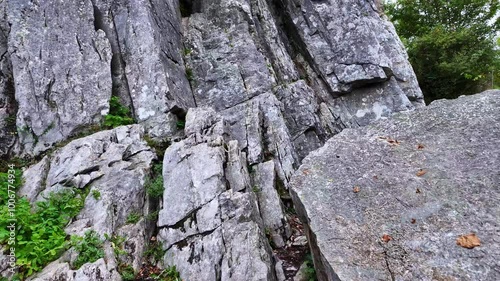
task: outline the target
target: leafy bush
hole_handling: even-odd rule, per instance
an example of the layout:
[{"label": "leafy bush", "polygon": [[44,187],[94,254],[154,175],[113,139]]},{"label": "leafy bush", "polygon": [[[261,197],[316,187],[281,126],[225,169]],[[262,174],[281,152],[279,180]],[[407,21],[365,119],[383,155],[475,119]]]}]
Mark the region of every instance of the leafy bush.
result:
[{"label": "leafy bush", "polygon": [[155,280],[164,281],[182,281],[180,277],[180,273],[177,270],[175,264],[174,266],[170,266],[165,269],[159,274],[157,275],[153,275],[152,273],[151,277]]},{"label": "leafy bush", "polygon": [[99,200],[101,198],[101,194],[99,190],[95,189],[92,190],[92,195],[94,199]]},{"label": "leafy bush", "polygon": [[135,276],[135,272],[132,266],[122,264],[118,269],[119,273],[121,274],[122,278],[123,281],[132,281],[136,280]]},{"label": "leafy bush", "polygon": [[146,185],[146,190],[147,194],[153,198],[159,198],[163,195],[164,189],[162,171],[162,163],[158,163],[160,164],[155,164],[153,167],[152,174],[153,176],[147,180]]},{"label": "leafy bush", "polygon": [[126,220],[126,224],[134,224],[138,222],[140,220],[141,216],[139,213],[133,212],[128,215]]},{"label": "leafy bush", "polygon": [[410,61],[414,69],[427,102],[442,98],[454,98],[462,95],[473,94],[489,87],[495,87],[493,80],[500,81],[500,46],[494,39],[500,30],[500,19],[497,15],[500,10],[500,2],[496,0],[479,0],[435,1],[399,0],[386,3],[385,10],[393,22],[407,49]]},{"label": "leafy bush", "polygon": [[[32,209],[29,201],[25,198],[19,198],[16,203],[15,210],[15,215],[17,220],[16,227],[15,245],[8,245],[8,248],[15,247],[15,249],[20,278],[27,277],[40,270],[50,262],[58,258],[69,246],[64,229],[71,219],[79,213],[83,206],[84,202],[84,198],[83,194],[75,189],[68,189],[57,193],[51,193],[45,201],[36,203],[36,206]],[[0,216],[0,244],[6,245],[9,236],[9,232],[6,226],[11,223],[7,205],[2,201]],[[6,177],[3,173],[1,177]],[[2,185],[2,193],[4,189]]]},{"label": "leafy bush", "polygon": [[162,260],[165,254],[165,250],[162,249],[162,247],[161,243],[156,240],[157,241],[151,242],[149,243],[144,253],[144,257],[145,257],[150,260],[152,264],[156,264]]},{"label": "leafy bush", "polygon": [[90,230],[85,233],[83,237],[77,236],[71,236],[71,244],[78,253],[78,256],[72,266],[76,269],[80,268],[83,264],[88,263],[93,263],[99,259],[104,257],[103,242],[98,235],[94,230]]},{"label": "leafy bush", "polygon": [[110,109],[109,114],[105,115],[104,126],[109,128],[113,128],[124,125],[128,125],[134,123],[134,121],[132,117],[129,109],[121,104],[118,97],[112,96],[110,100]]},{"label": "leafy bush", "polygon": [[317,281],[316,271],[315,270],[313,261],[311,253],[306,256],[306,260],[303,262],[306,264],[306,268],[304,271],[306,279],[306,280],[311,281]]}]

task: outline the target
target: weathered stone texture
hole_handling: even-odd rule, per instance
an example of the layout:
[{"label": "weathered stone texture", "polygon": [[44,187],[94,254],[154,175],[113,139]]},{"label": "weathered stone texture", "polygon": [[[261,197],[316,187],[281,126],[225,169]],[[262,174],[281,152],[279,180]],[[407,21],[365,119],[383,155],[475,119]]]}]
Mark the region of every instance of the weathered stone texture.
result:
[{"label": "weathered stone texture", "polygon": [[[498,238],[500,209],[497,203],[500,198],[499,181],[500,151],[500,91],[490,91],[472,96],[461,97],[456,100],[439,100],[426,107],[411,113],[401,113],[388,120],[358,129],[347,129],[331,139],[321,148],[311,153],[294,176],[291,184],[294,201],[302,218],[310,228],[309,241],[314,243],[316,265],[321,271],[320,280],[494,280],[500,279],[499,267],[500,243]],[[470,233],[476,233],[481,240],[481,246],[473,249],[466,249],[456,245],[456,238]]]}]

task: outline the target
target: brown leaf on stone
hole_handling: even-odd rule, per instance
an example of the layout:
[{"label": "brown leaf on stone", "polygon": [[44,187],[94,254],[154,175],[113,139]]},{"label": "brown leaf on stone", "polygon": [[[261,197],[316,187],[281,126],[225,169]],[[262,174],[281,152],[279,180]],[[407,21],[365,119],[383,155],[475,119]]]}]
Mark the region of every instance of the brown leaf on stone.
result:
[{"label": "brown leaf on stone", "polygon": [[353,189],[353,192],[356,193],[360,192],[360,187],[359,186],[355,186]]},{"label": "brown leaf on stone", "polygon": [[398,145],[401,143],[397,140],[393,139],[389,137],[385,137],[381,136],[377,138],[384,140],[385,140],[389,143],[393,145]]},{"label": "brown leaf on stone", "polygon": [[381,239],[382,239],[382,241],[386,243],[392,240],[392,237],[390,235],[386,234],[384,234]]},{"label": "brown leaf on stone", "polygon": [[415,174],[420,177],[421,176],[425,175],[427,172],[426,170],[422,169],[421,169]]},{"label": "brown leaf on stone", "polygon": [[417,149],[422,150],[420,149],[424,149],[424,145],[422,144],[418,144],[417,147]]},{"label": "brown leaf on stone", "polygon": [[394,145],[398,145],[401,143],[397,140],[388,138],[390,139],[386,140],[391,144]]},{"label": "brown leaf on stone", "polygon": [[456,244],[462,247],[469,249],[471,249],[475,247],[480,246],[480,239],[473,233],[470,234],[461,236],[456,240]]},{"label": "brown leaf on stone", "polygon": [[416,223],[416,219],[412,218],[411,221],[412,224],[415,224]]}]

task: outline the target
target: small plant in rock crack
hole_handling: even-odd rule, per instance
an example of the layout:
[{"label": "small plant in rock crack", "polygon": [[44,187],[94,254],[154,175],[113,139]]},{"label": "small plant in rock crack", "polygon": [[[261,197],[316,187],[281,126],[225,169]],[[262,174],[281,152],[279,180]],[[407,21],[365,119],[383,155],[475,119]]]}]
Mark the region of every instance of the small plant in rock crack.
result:
[{"label": "small plant in rock crack", "polygon": [[180,277],[180,273],[177,270],[175,264],[174,266],[170,266],[166,268],[158,274],[151,274],[150,277],[154,279],[152,280],[165,281],[182,281]]},{"label": "small plant in rock crack", "polygon": [[99,200],[101,198],[101,194],[99,190],[95,189],[93,189],[91,193],[92,193],[92,196],[95,200]]},{"label": "small plant in rock crack", "polygon": [[104,257],[104,251],[103,247],[104,241],[100,239],[98,233],[93,230],[85,232],[84,237],[76,236],[71,236],[71,244],[78,253],[78,258],[74,261],[73,266],[76,269],[80,268],[83,264],[88,263],[93,263],[99,259]]},{"label": "small plant in rock crack", "polygon": [[154,240],[149,243],[144,253],[144,257],[145,257],[150,260],[152,264],[156,264],[162,260],[165,254],[165,250],[162,249],[162,246],[160,242],[156,240]]},{"label": "small plant in rock crack", "polygon": [[126,237],[118,235],[113,235],[111,236],[107,234],[104,234],[105,237],[107,241],[110,241],[115,254],[118,259],[122,256],[127,254],[123,247],[126,240],[127,240]]},{"label": "small plant in rock crack", "polygon": [[147,178],[146,187],[146,191],[149,196],[153,198],[159,198],[163,195],[164,189],[162,171],[162,163],[159,163],[154,165],[152,171],[152,177],[148,179]]},{"label": "small plant in rock crack", "polygon": [[128,125],[134,123],[134,121],[132,117],[129,109],[121,104],[118,97],[112,96],[109,103],[110,107],[109,113],[105,116],[103,125],[108,128],[113,128],[124,125]]},{"label": "small plant in rock crack", "polygon": [[135,272],[132,266],[124,264],[120,264],[118,270],[121,276],[123,281],[132,281],[136,280],[135,273]]},{"label": "small plant in rock crack", "polygon": [[304,269],[305,276],[307,281],[317,281],[316,271],[315,270],[313,261],[312,256],[311,254],[308,254],[304,262],[306,266],[305,271]]},{"label": "small plant in rock crack", "polygon": [[191,68],[187,67],[186,66],[185,72],[187,80],[191,82],[192,80],[193,82],[194,77],[193,70]]},{"label": "small plant in rock crack", "polygon": [[133,212],[128,215],[126,220],[126,224],[136,224],[140,219],[141,218],[141,214],[136,212]]}]

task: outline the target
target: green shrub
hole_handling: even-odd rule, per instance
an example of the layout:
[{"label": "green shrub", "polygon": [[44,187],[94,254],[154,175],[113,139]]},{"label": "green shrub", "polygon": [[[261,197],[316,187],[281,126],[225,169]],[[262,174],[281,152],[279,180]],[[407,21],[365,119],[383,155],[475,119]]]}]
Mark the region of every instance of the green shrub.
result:
[{"label": "green shrub", "polygon": [[133,212],[128,215],[126,220],[126,224],[133,224],[137,223],[140,219],[141,218],[141,214],[134,212]]},{"label": "green shrub", "polygon": [[134,121],[132,117],[129,109],[121,104],[118,97],[112,96],[109,103],[110,107],[109,114],[106,115],[104,121],[104,126],[109,128],[113,128],[124,125],[128,125],[134,123]]},{"label": "green shrub", "polygon": [[126,237],[115,235],[110,236],[107,234],[103,235],[105,236],[106,240],[110,241],[116,257],[118,259],[121,257],[119,256],[127,255],[127,252],[123,249],[123,245],[126,240]]},{"label": "green shrub", "polygon": [[161,163],[153,165],[152,174],[153,176],[146,181],[146,191],[149,196],[153,198],[159,198],[163,195],[164,189],[162,171],[162,163]]},{"label": "green shrub", "polygon": [[99,190],[95,189],[92,190],[92,195],[94,199],[99,200],[101,198],[101,194]]},{"label": "green shrub", "polygon": [[[17,259],[16,263],[19,267],[19,274],[20,278],[25,278],[40,270],[50,262],[56,259],[68,248],[69,244],[64,229],[71,219],[78,214],[83,207],[85,196],[79,191],[75,189],[68,189],[57,193],[51,193],[45,201],[36,203],[36,206],[32,209],[29,201],[25,198],[19,198],[16,200],[15,213],[16,218],[15,241],[15,245],[8,245],[7,248],[14,247]],[[6,227],[11,223],[7,203],[6,205],[3,198],[0,213],[0,244],[6,245],[10,234]],[[6,177],[3,173],[0,177]],[[3,185],[2,192],[4,191]]]},{"label": "green shrub", "polygon": [[151,277],[155,280],[166,281],[182,281],[180,277],[180,273],[177,270],[175,264],[174,266],[170,266],[163,270],[160,274],[156,275],[153,274],[149,277]]},{"label": "green shrub", "polygon": [[121,264],[118,270],[122,277],[122,280],[125,281],[131,281],[136,280],[135,276],[135,272],[132,266],[123,264]]},{"label": "green shrub", "polygon": [[313,261],[311,253],[306,256],[305,262],[304,263],[306,264],[306,268],[304,272],[305,274],[306,280],[311,281],[317,281],[316,271],[315,270]]},{"label": "green shrub", "polygon": [[162,246],[160,242],[156,241],[149,243],[144,253],[144,257],[148,258],[152,263],[152,264],[156,264],[164,258],[165,252],[162,248]]},{"label": "green shrub", "polygon": [[78,253],[78,256],[72,266],[76,269],[80,268],[83,264],[88,263],[93,263],[99,259],[104,257],[104,252],[103,247],[104,241],[101,240],[99,236],[94,230],[90,230],[85,233],[83,237],[77,236],[71,236],[71,243],[74,248]]}]

